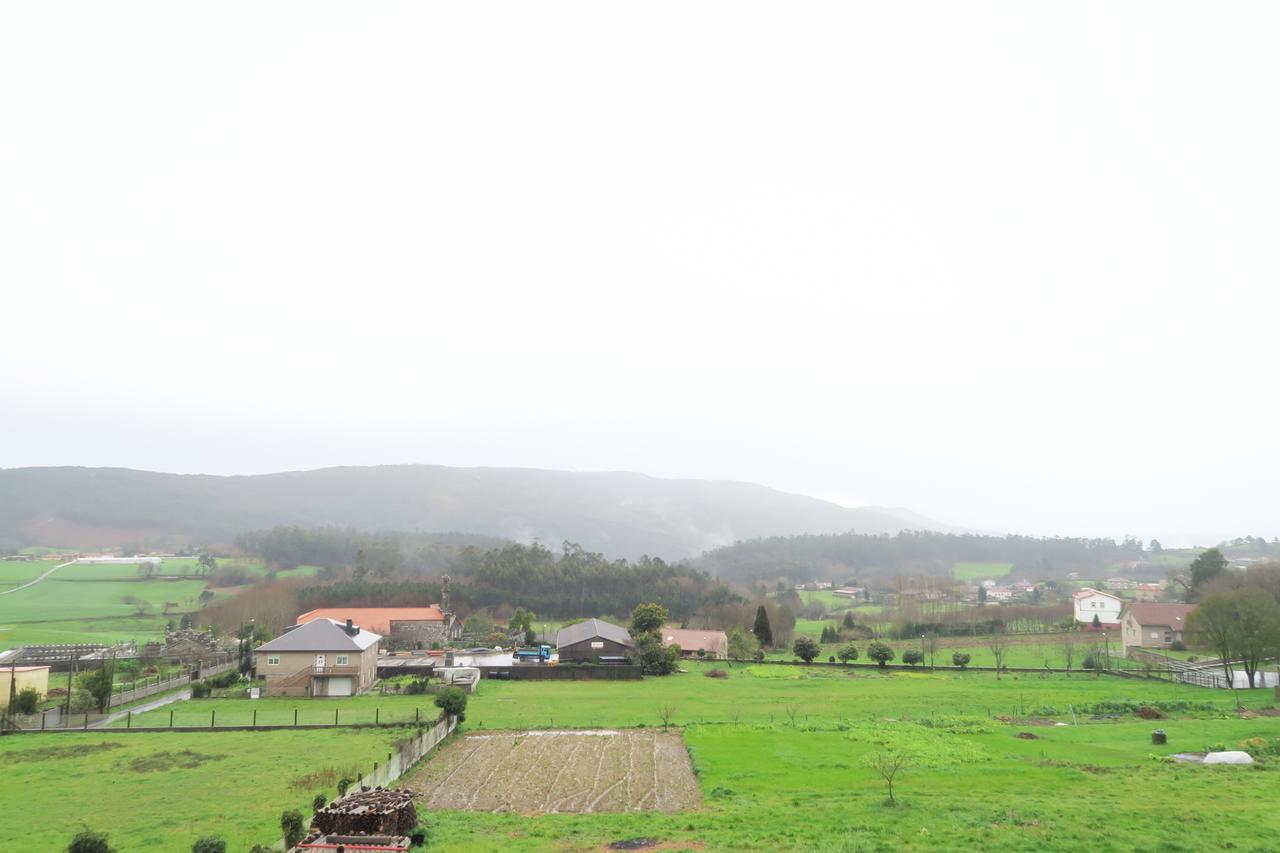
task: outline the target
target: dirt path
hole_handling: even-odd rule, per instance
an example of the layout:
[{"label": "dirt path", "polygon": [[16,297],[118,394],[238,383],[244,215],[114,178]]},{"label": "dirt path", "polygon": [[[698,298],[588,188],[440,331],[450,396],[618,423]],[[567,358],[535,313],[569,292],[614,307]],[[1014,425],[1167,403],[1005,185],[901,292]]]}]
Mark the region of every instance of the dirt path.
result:
[{"label": "dirt path", "polygon": [[72,564],[76,561],[71,561],[53,567],[36,578],[20,586],[15,587],[11,589],[0,591],[0,595],[5,595],[17,592],[35,585],[46,579],[46,578],[59,569]]},{"label": "dirt path", "polygon": [[91,723],[89,729],[104,728],[116,721],[124,718],[131,713],[139,714],[157,709],[174,702],[191,699],[191,690],[188,688],[163,695],[156,699],[137,706],[120,711],[114,712],[96,723]]}]

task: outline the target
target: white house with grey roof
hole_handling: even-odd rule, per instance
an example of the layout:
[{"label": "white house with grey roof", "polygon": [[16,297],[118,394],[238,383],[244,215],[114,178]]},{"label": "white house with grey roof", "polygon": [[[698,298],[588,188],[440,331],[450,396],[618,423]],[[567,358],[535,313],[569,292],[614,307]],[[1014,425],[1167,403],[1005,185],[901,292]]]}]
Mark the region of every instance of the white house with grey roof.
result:
[{"label": "white house with grey roof", "polygon": [[354,695],[367,689],[376,678],[379,635],[362,629],[348,620],[344,624],[333,619],[320,618],[290,628],[275,639],[255,649],[256,675],[267,696],[333,697]]}]

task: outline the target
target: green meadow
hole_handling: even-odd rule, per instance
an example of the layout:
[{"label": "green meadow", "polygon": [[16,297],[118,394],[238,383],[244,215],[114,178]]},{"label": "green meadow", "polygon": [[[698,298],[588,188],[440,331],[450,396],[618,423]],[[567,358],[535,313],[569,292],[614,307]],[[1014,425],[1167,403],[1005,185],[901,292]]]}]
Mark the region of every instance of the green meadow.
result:
[{"label": "green meadow", "polygon": [[953,575],[957,580],[966,581],[980,581],[986,579],[993,579],[1007,576],[1013,569],[1013,563],[997,562],[956,562],[953,567]]},{"label": "green meadow", "polygon": [[0,787],[0,812],[10,816],[25,815],[40,818],[6,821],[3,846],[5,850],[61,851],[76,832],[86,826],[108,833],[111,845],[121,853],[171,853],[189,850],[198,836],[222,835],[231,851],[243,853],[255,844],[271,845],[280,838],[279,819],[282,810],[297,808],[309,817],[309,804],[316,793],[336,794],[336,778],[369,770],[405,732],[395,729],[339,730],[327,731],[180,733],[104,733],[25,735],[0,738],[0,766],[4,766],[5,782]]},{"label": "green meadow", "polygon": [[[445,810],[424,815],[437,848],[460,851],[584,851],[633,837],[658,838],[667,850],[893,851],[991,849],[1197,851],[1207,847],[1267,851],[1280,827],[1280,813],[1271,807],[1280,791],[1280,757],[1266,757],[1254,767],[1203,767],[1162,761],[1169,753],[1240,745],[1280,755],[1280,717],[1241,717],[1227,692],[1139,679],[1060,675],[882,671],[878,669],[689,663],[687,673],[635,682],[481,682],[468,707],[466,727],[471,732],[541,728],[654,727],[665,707],[684,734],[704,801],[700,809],[676,814],[499,814]],[[113,730],[81,735],[32,735],[0,739],[0,761],[14,773],[0,789],[0,809],[61,815],[60,803],[76,802],[73,819],[12,824],[7,840],[30,849],[57,849],[81,822],[109,832],[120,852],[181,850],[197,834],[221,829],[235,851],[269,840],[280,811],[302,805],[316,791],[296,780],[321,771],[380,760],[400,729],[344,729],[299,731],[130,733]],[[296,707],[303,722],[325,722],[337,710],[343,722],[412,717],[415,710],[434,711],[427,696],[374,696],[335,699],[200,700],[173,705],[178,723],[245,722],[256,708],[259,722],[289,722]],[[897,805],[887,807],[885,784],[867,762],[884,751],[907,759],[895,782]],[[74,752],[35,761],[15,757],[14,752],[74,744]],[[1262,710],[1276,701],[1270,690],[1244,692],[1246,706]],[[1139,720],[1132,710],[1145,705],[1163,709],[1163,720]],[[168,708],[134,718],[135,724],[168,722]],[[1154,747],[1149,736],[1156,726],[1166,729],[1170,743]],[[728,677],[705,677],[714,668]]]}]

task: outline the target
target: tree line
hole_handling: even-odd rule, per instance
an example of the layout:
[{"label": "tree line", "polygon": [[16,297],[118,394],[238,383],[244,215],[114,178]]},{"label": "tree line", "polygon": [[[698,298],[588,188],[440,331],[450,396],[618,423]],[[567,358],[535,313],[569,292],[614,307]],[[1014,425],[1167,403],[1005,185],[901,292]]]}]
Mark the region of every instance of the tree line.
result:
[{"label": "tree line", "polygon": [[886,582],[901,574],[948,575],[956,562],[1012,562],[1016,574],[1030,578],[1050,578],[1072,571],[1093,573],[1123,559],[1139,559],[1142,553],[1142,541],[1130,538],[1120,542],[1105,538],[993,536],[915,531],[904,531],[894,535],[844,534],[773,537],[746,541],[704,553],[695,564],[715,576],[738,581],[827,579],[835,581]]}]

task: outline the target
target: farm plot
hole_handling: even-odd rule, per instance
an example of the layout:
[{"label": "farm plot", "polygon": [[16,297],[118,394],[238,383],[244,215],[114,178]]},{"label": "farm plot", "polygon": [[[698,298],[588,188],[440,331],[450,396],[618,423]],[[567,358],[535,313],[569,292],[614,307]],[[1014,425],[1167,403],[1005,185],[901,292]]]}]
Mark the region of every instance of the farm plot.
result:
[{"label": "farm plot", "polygon": [[475,811],[537,813],[582,813],[648,811],[674,812],[696,807],[700,802],[700,794],[681,735],[644,730],[590,730],[471,734],[444,748],[406,785],[417,792],[420,803],[428,810],[454,809]]}]

